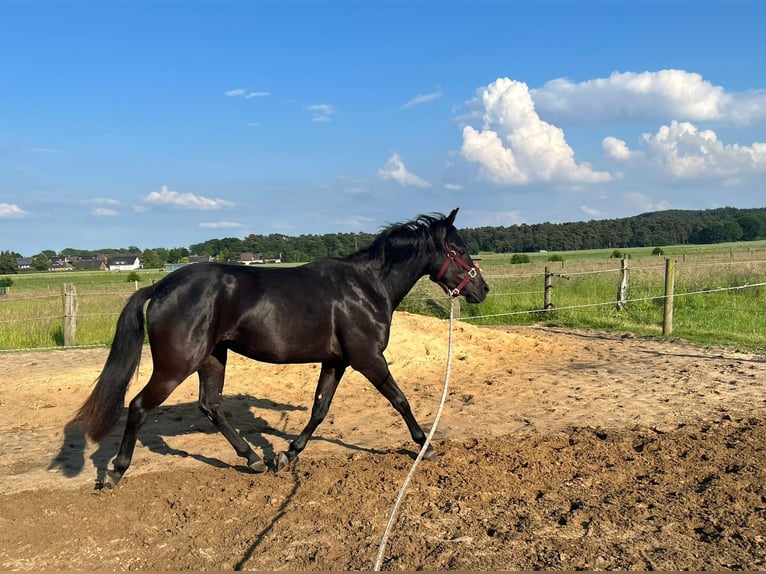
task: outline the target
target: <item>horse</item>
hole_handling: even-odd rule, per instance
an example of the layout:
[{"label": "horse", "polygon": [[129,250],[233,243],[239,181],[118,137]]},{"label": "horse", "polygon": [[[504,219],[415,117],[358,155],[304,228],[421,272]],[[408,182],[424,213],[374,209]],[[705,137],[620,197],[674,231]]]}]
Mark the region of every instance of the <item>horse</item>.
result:
[{"label": "horse", "polygon": [[[490,289],[474,264],[454,224],[458,208],[448,215],[432,214],[386,227],[369,245],[348,256],[323,258],[300,266],[260,268],[216,263],[199,263],[180,267],[155,284],[138,289],[129,299],[119,317],[108,357],[91,393],[69,424],[79,425],[92,440],[100,443],[119,420],[128,387],[140,361],[146,328],[154,368],[146,385],[130,402],[123,438],[104,482],[117,486],[131,462],[139,430],[152,409],[158,407],[186,378],[196,372],[200,381],[198,406],[255,473],[270,469],[227,420],[221,402],[228,351],[267,363],[321,363],[321,369],[310,418],[304,429],[273,462],[277,471],[295,461],[327,413],[340,380],[348,366],[363,374],[403,418],[413,440],[422,447],[427,439],[390,371],[383,353],[388,343],[393,312],[418,280],[427,275],[453,299],[461,295],[470,303],[481,303]],[[433,461],[437,455],[430,445],[423,457]]]}]

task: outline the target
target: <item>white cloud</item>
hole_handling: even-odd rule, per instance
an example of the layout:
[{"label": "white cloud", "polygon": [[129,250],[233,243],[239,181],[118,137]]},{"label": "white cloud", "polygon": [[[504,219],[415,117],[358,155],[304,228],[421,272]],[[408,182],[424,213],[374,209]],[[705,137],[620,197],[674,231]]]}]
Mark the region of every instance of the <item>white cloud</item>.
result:
[{"label": "white cloud", "polygon": [[663,173],[675,179],[683,180],[712,177],[725,179],[766,172],[766,143],[756,142],[749,146],[722,143],[713,130],[701,130],[689,122],[672,121],[669,125],[662,125],[655,134],[644,133],[640,140],[641,150],[630,150],[625,142],[612,137],[603,139],[602,145],[608,156],[624,165],[638,169],[650,168],[654,172]]},{"label": "white cloud", "polygon": [[224,95],[228,97],[242,97],[246,99],[249,99],[257,97],[266,97],[271,95],[270,92],[253,92],[240,88],[224,91]]},{"label": "white cloud", "polygon": [[163,206],[168,206],[185,209],[214,210],[235,206],[232,202],[220,199],[212,199],[190,193],[184,194],[168,190],[167,186],[162,186],[161,191],[149,193],[145,198],[145,202],[152,205]]},{"label": "white cloud", "polygon": [[401,157],[398,153],[394,153],[382,168],[378,169],[378,176],[383,179],[388,179],[393,180],[403,186],[413,186],[423,188],[429,188],[432,184],[407,170]]},{"label": "white cloud", "polygon": [[357,215],[351,215],[341,218],[336,218],[335,222],[340,225],[358,230],[368,228],[374,221],[374,219],[368,217]]},{"label": "white cloud", "polygon": [[630,158],[632,154],[638,153],[636,152],[631,152],[624,141],[610,136],[602,139],[602,146],[606,154],[614,160],[626,160]]},{"label": "white cloud", "polygon": [[681,70],[668,69],[652,72],[614,72],[607,78],[598,78],[576,83],[564,78],[551,80],[538,89],[530,90],[538,111],[545,118],[558,123],[577,123],[598,124],[618,122],[673,119],[695,121],[726,121],[743,124],[766,118],[766,90],[754,90],[738,93],[726,92],[723,87],[714,85],[698,74]]},{"label": "white cloud", "polygon": [[565,183],[594,183],[611,181],[610,173],[594,171],[587,162],[575,162],[573,151],[567,143],[561,129],[540,119],[526,84],[506,78],[500,78],[490,85],[477,90],[477,96],[467,104],[472,111],[470,118],[481,118],[482,124],[479,130],[467,124],[463,129],[463,143],[461,151],[463,157],[479,165],[483,176],[493,182],[504,184],[523,184],[538,181]]},{"label": "white cloud", "polygon": [[0,203],[0,219],[20,218],[24,217],[28,215],[28,213],[21,209],[18,205],[14,204],[4,203]]},{"label": "white cloud", "polygon": [[595,218],[603,216],[604,212],[584,205],[580,206],[580,211],[590,217]]},{"label": "white cloud", "polygon": [[328,104],[314,104],[306,106],[306,109],[315,113],[312,117],[312,122],[325,123],[332,121],[332,117],[336,112],[332,105]]},{"label": "white cloud", "polygon": [[96,207],[90,211],[90,215],[99,217],[106,216],[115,216],[119,215],[119,211],[112,209],[100,207]]},{"label": "white cloud", "polygon": [[517,225],[525,222],[524,218],[519,211],[515,210],[509,211],[487,211],[465,210],[461,210],[460,215],[462,224],[471,227],[492,227]]},{"label": "white cloud", "polygon": [[201,228],[214,229],[239,228],[245,225],[240,223],[235,222],[223,221],[217,222],[204,222],[197,225]]},{"label": "white cloud", "polygon": [[121,205],[120,201],[108,198],[94,198],[81,201],[81,204],[91,207],[90,215],[98,217],[107,216],[115,216],[119,215],[118,207]]},{"label": "white cloud", "polygon": [[447,189],[451,191],[459,191],[463,189],[463,186],[459,184],[447,183],[443,186]]},{"label": "white cloud", "polygon": [[626,192],[621,195],[626,201],[634,205],[642,212],[650,212],[671,209],[671,204],[665,200],[656,200],[644,194],[637,192]]},{"label": "white cloud", "polygon": [[406,109],[434,101],[442,97],[442,92],[440,91],[430,93],[426,94],[421,94],[416,96],[407,102],[402,106],[402,109]]}]

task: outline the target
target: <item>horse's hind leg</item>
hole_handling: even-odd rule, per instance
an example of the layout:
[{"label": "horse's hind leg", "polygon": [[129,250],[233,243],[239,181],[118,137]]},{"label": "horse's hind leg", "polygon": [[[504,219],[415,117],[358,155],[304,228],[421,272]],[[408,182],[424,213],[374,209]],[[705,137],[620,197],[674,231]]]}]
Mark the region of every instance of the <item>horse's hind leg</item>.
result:
[{"label": "horse's hind leg", "polygon": [[277,469],[281,469],[293,461],[304,448],[313,433],[326,416],[338,385],[348,365],[323,363],[317,388],[315,394],[310,420],[299,436],[292,441],[286,453],[280,453],[277,462]]},{"label": "horse's hind leg", "polygon": [[207,416],[230,443],[238,455],[247,459],[248,467],[256,472],[263,472],[267,470],[266,465],[250,446],[230,424],[225,416],[221,403],[221,395],[223,391],[227,351],[226,347],[217,347],[203,364],[198,371],[200,383],[199,408]]},{"label": "horse's hind leg", "polygon": [[138,432],[145,421],[149,412],[161,404],[183,380],[186,377],[171,377],[163,374],[155,369],[145,387],[130,401],[127,422],[119,450],[113,461],[113,470],[108,472],[105,483],[116,486],[130,465],[134,451]]}]

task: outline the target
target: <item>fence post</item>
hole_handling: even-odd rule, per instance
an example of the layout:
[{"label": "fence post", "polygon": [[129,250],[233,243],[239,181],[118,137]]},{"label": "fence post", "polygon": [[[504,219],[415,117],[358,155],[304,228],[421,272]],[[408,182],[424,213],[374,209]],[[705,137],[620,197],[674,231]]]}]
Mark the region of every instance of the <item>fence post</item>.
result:
[{"label": "fence post", "polygon": [[66,283],[62,285],[62,293],[64,308],[64,346],[73,346],[75,343],[76,327],[76,323],[78,308],[78,303],[75,285],[70,283]]},{"label": "fence post", "polygon": [[665,289],[664,308],[662,332],[663,336],[670,336],[673,329],[673,303],[674,287],[675,265],[675,259],[666,258],[665,285]]},{"label": "fence post", "polygon": [[552,303],[552,292],[553,288],[552,279],[553,275],[550,271],[549,267],[545,265],[544,271],[545,275],[544,292],[544,309],[550,309],[554,307]]},{"label": "fence post", "polygon": [[623,311],[628,297],[629,285],[629,270],[627,257],[623,257],[621,260],[621,265],[620,280],[618,285],[617,300],[616,307],[618,311]]}]

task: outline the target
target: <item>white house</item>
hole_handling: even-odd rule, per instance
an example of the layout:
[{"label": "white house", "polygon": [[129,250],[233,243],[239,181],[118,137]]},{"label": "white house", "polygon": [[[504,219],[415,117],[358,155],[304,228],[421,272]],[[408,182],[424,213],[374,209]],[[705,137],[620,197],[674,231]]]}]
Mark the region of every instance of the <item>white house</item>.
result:
[{"label": "white house", "polygon": [[109,262],[109,271],[131,271],[139,269],[141,267],[139,255],[117,255],[119,256],[110,257]]}]

